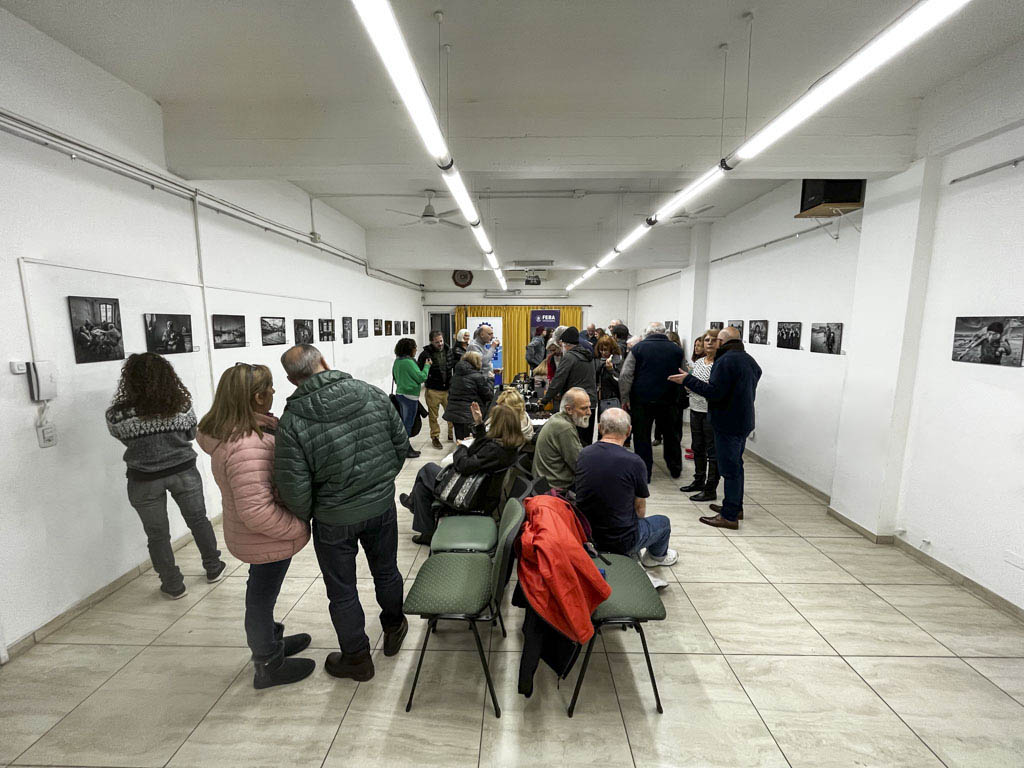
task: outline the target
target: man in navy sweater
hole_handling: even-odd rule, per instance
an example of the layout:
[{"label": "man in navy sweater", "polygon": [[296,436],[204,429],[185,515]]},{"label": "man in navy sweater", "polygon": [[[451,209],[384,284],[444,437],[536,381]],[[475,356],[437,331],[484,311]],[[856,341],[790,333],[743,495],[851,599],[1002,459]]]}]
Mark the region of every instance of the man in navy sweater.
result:
[{"label": "man in navy sweater", "polygon": [[744,481],[742,456],[747,438],[755,427],[754,408],[756,388],[762,372],[755,360],[745,352],[738,329],[728,327],[719,332],[715,362],[708,383],[682,372],[668,378],[673,381],[706,398],[709,405],[709,417],[714,433],[719,472],[724,480],[724,497],[722,505],[712,504],[711,509],[718,514],[712,517],[700,517],[700,522],[711,526],[736,530],[743,515],[743,489]]}]

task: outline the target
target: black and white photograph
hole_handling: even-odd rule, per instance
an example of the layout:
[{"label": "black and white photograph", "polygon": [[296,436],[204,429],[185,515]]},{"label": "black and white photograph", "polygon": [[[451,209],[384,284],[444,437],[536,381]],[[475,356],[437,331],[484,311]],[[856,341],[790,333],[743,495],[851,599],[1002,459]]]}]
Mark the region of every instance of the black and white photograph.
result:
[{"label": "black and white photograph", "polygon": [[294,335],[294,344],[312,344],[314,341],[314,328],[312,319],[293,319]]},{"label": "black and white photograph", "polygon": [[402,321],[402,336],[406,336],[410,333],[409,326],[409,321]]},{"label": "black and white photograph", "polygon": [[342,339],[344,344],[351,344],[353,341],[352,317],[342,317]]},{"label": "black and white photograph", "polygon": [[666,331],[671,332],[677,331],[678,323],[677,321],[669,320],[665,320],[664,324],[666,328]]},{"label": "black and white photograph", "polygon": [[148,352],[153,352],[164,355],[192,352],[193,348],[191,316],[186,314],[145,314],[144,319],[146,335],[146,347]]},{"label": "black and white photograph", "polygon": [[739,339],[742,340],[744,332],[744,320],[733,320],[728,322],[728,326],[735,328],[739,331]]},{"label": "black and white photograph", "polygon": [[374,319],[374,336],[383,336],[383,321],[380,319]]},{"label": "black and white photograph", "polygon": [[245,316],[237,315],[223,315],[213,314],[212,319],[213,345],[215,349],[246,347]]},{"label": "black and white photograph", "polygon": [[334,319],[325,319],[321,318],[319,321],[319,341],[323,342],[327,341],[331,342],[335,341],[335,323]]},{"label": "black and white photograph", "polygon": [[713,321],[709,323],[709,328],[712,329],[720,330],[724,327],[724,323],[720,321]]},{"label": "black and white photograph", "polygon": [[777,325],[777,347],[785,349],[800,349],[802,332],[802,322],[784,322],[780,321]]},{"label": "black and white photograph", "polygon": [[125,359],[119,299],[107,298],[68,296],[68,300],[76,363],[80,364]]},{"label": "black and white photograph", "polygon": [[1022,350],[1024,350],[1024,316],[987,316],[983,317],[956,317],[952,356],[953,361],[1017,367],[1022,367]]},{"label": "black and white photograph", "polygon": [[393,323],[394,336],[402,336],[401,322],[400,320],[394,320]]},{"label": "black and white photograph", "polygon": [[368,319],[363,319],[361,318],[357,320],[357,334],[359,338],[367,338],[369,335],[369,323]]},{"label": "black and white photograph", "polygon": [[263,346],[276,345],[282,345],[286,343],[286,325],[284,317],[267,317],[265,316],[261,318],[261,333]]},{"label": "black and white photograph", "polygon": [[753,344],[764,345],[768,344],[768,320],[751,320],[749,326],[749,330],[748,343]]},{"label": "black and white photograph", "polygon": [[410,327],[409,332],[414,335],[416,332],[416,325],[415,321],[410,321]]},{"label": "black and white photograph", "polygon": [[384,320],[384,336],[393,336],[393,320]]},{"label": "black and white photograph", "polygon": [[843,329],[843,323],[812,323],[811,338],[811,352],[837,355],[841,354]]}]

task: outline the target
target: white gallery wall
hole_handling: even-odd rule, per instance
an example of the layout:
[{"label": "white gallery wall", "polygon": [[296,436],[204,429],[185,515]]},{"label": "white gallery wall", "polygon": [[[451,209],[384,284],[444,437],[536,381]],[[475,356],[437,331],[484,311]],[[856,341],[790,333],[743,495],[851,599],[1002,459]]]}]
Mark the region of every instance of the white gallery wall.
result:
[{"label": "white gallery wall", "polygon": [[[0,451],[0,475],[6,479],[0,513],[0,622],[9,645],[148,559],[142,527],[126,499],[122,446],[107,434],[103,417],[119,378],[120,361],[75,365],[67,300],[69,294],[119,299],[126,354],[145,351],[143,313],[191,314],[196,351],[169,358],[193,394],[197,414],[209,409],[215,377],[236,361],[267,363],[275,373],[278,414],[291,390],[277,360],[286,346],[261,346],[259,316],[285,316],[290,344],[294,318],[335,318],[337,342],[320,345],[331,364],[384,387],[389,380],[395,337],[372,337],[372,320],[386,308],[392,319],[421,321],[420,290],[367,277],[361,267],[207,210],[201,210],[198,227],[204,262],[201,284],[192,204],[6,134],[0,134],[0,285],[0,307],[9,324],[0,341],[0,406],[4,414]],[[0,9],[0,43],[6,62],[0,73],[0,106],[124,157],[160,169],[163,133],[158,105]],[[309,198],[289,184],[197,182],[199,187],[301,230],[309,231]],[[7,361],[32,359],[33,344],[37,359],[56,363],[60,391],[49,412],[58,434],[57,447],[39,449],[35,429],[38,408],[29,399],[26,378],[8,373]],[[357,256],[365,253],[364,231],[334,210],[317,205],[317,229],[327,241]],[[248,347],[210,350],[208,314],[245,314]],[[342,345],[341,317],[370,318],[371,337]],[[200,460],[210,515],[219,515],[219,498],[204,455]],[[171,513],[173,536],[187,532],[181,518]]]},{"label": "white gallery wall", "polygon": [[637,270],[635,287],[631,304],[631,316],[626,322],[632,334],[640,334],[650,322],[680,321],[679,287],[680,271],[671,269],[649,270]]},{"label": "white gallery wall", "polygon": [[[846,366],[846,356],[810,353],[811,323],[841,322],[847,331],[860,236],[849,222],[840,228],[838,240],[821,231],[725,259],[730,254],[813,226],[813,221],[792,218],[799,211],[800,180],[782,186],[713,224],[707,302],[707,322],[744,320],[744,344],[765,372],[757,391],[756,430],[748,449],[826,494],[831,486],[838,418]],[[803,322],[801,350],[781,349],[776,346],[777,321]],[[769,345],[747,345],[747,332],[751,320],[769,320]]]}]

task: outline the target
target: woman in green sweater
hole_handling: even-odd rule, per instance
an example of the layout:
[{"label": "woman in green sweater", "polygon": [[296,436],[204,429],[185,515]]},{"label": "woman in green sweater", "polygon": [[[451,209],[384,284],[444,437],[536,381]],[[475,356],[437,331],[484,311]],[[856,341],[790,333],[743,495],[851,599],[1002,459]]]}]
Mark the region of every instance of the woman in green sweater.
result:
[{"label": "woman in green sweater", "polygon": [[[415,359],[417,348],[415,341],[410,338],[402,338],[397,343],[395,349],[396,358],[392,372],[403,424],[408,435],[411,435],[419,405],[420,388],[427,378],[432,360],[428,358],[423,369],[420,368]],[[413,451],[408,456],[413,457]]]}]

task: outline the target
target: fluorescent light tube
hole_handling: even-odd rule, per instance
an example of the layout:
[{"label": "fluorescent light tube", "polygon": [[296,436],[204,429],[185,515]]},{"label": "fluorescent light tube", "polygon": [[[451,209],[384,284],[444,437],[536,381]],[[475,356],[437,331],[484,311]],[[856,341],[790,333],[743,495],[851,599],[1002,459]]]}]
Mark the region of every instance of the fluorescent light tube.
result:
[{"label": "fluorescent light tube", "polygon": [[618,251],[613,249],[600,260],[597,264],[597,268],[603,268],[613,261],[619,254]]},{"label": "fluorescent light tube", "polygon": [[428,152],[440,166],[450,163],[450,154],[436,117],[390,4],[387,0],[351,0],[410,116]]},{"label": "fluorescent light tube", "polygon": [[615,246],[614,250],[620,253],[624,252],[640,239],[651,229],[651,226],[645,221],[639,225]]},{"label": "fluorescent light tube", "polygon": [[588,279],[598,272],[598,267],[594,266],[585,271],[582,276],[578,279],[578,283],[582,282]]},{"label": "fluorescent light tube", "polygon": [[492,270],[499,270],[500,268],[499,263],[493,251],[485,253],[488,262]]},{"label": "fluorescent light tube", "polygon": [[968,4],[972,0],[922,0],[834,70],[819,81],[794,103],[745,142],[734,154],[740,159],[746,160],[754,157],[897,55]]},{"label": "fluorescent light tube", "polygon": [[504,276],[501,270],[496,268],[494,272],[501,288],[503,291],[507,291],[507,284]]},{"label": "fluorescent light tube", "polygon": [[474,227],[479,224],[480,218],[461,176],[457,169],[453,166],[449,171],[443,172],[442,176],[462,214],[468,223]]},{"label": "fluorescent light tube", "polygon": [[483,227],[479,224],[471,227],[471,231],[482,251],[486,254],[489,254],[494,250]]},{"label": "fluorescent light tube", "polygon": [[573,282],[566,286],[566,291],[570,291],[574,289],[577,283]]},{"label": "fluorescent light tube", "polygon": [[719,166],[715,166],[686,187],[681,190],[654,213],[654,218],[658,221],[670,218],[679,211],[692,199],[724,177],[724,170]]}]

